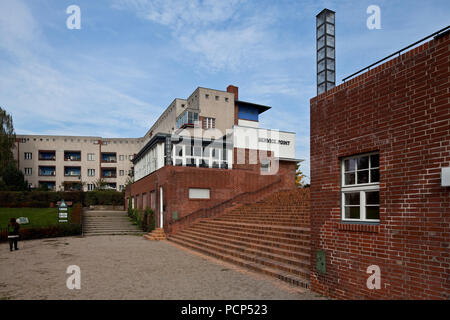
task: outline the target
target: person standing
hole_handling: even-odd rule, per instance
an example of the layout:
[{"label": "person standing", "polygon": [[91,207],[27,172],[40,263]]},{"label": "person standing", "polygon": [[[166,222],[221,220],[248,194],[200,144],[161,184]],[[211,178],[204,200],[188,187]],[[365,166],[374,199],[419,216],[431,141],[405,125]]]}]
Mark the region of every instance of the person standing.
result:
[{"label": "person standing", "polygon": [[8,238],[10,247],[10,251],[13,251],[13,243],[14,245],[14,249],[17,250],[18,250],[18,242],[20,225],[17,223],[15,218],[11,218],[10,221],[10,223],[8,225]]}]

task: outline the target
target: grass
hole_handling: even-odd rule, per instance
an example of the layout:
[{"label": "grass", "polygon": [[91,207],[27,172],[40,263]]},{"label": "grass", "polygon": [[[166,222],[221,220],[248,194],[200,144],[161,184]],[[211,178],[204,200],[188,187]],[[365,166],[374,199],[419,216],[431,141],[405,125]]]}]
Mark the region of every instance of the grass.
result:
[{"label": "grass", "polygon": [[[58,218],[57,208],[0,208],[0,229],[5,228],[6,229],[11,217],[17,218],[22,217],[26,217],[29,219],[29,223],[21,226],[21,228],[40,227],[46,227],[52,225],[59,225]],[[68,208],[68,214],[69,220],[70,222],[72,208]]]}]

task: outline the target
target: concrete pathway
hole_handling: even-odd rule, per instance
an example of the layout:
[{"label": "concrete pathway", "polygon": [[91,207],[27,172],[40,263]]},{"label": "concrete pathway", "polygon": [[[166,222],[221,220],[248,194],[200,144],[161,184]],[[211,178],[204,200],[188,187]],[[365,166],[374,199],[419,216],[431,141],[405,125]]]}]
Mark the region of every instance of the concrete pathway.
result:
[{"label": "concrete pathway", "polygon": [[[19,242],[19,251],[9,252],[8,243],[0,243],[0,299],[320,299],[317,295],[307,290],[292,287],[278,280],[251,272],[189,251],[167,241],[154,242],[146,240],[139,236],[124,235],[118,236],[72,237],[25,241]],[[66,270],[69,265],[78,265],[81,270],[81,290],[69,290],[66,285],[67,277]]]}]

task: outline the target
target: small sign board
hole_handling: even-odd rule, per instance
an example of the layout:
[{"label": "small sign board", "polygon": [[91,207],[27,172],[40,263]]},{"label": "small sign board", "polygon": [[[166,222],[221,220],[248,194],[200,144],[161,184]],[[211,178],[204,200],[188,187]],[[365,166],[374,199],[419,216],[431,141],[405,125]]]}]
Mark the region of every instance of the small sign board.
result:
[{"label": "small sign board", "polygon": [[68,210],[67,205],[64,200],[61,200],[61,201],[58,207],[58,214],[59,222],[62,223],[66,223],[68,222],[67,217],[68,219]]},{"label": "small sign board", "polygon": [[27,224],[29,223],[29,219],[26,217],[18,217],[20,218],[16,219],[16,222],[19,224]]}]

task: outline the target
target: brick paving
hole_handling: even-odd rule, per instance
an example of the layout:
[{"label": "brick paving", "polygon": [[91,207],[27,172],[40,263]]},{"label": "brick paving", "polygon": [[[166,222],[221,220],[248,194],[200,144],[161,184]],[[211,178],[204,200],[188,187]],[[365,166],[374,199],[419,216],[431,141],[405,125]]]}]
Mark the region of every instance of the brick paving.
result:
[{"label": "brick paving", "polygon": [[[220,299],[287,299],[291,300],[322,299],[318,295],[306,289],[290,286],[283,282],[264,275],[255,273],[182,248],[167,241],[152,242],[138,236],[122,235],[120,236],[72,237],[36,240],[19,242],[20,251],[10,252],[7,243],[0,243],[0,299]],[[69,276],[66,272],[68,265],[78,265],[81,269],[81,290],[68,290],[65,282]]]}]

